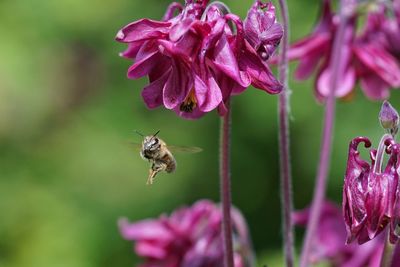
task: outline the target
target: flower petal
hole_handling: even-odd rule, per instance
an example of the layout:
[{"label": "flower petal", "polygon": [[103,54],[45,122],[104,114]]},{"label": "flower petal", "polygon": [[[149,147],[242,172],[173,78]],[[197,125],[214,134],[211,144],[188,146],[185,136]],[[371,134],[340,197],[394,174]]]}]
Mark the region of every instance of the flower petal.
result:
[{"label": "flower petal", "polygon": [[122,58],[123,57],[130,59],[134,59],[139,51],[141,47],[143,44],[144,43],[139,41],[137,42],[132,42],[128,44],[128,48],[124,51],[119,54]]},{"label": "flower petal", "polygon": [[166,72],[160,77],[156,80],[152,82],[144,88],[141,94],[144,101],[146,105],[149,109],[153,109],[163,104],[163,89],[169,76],[171,72],[171,70]]},{"label": "flower petal", "polygon": [[172,235],[163,225],[163,224],[156,220],[145,220],[130,224],[127,219],[122,218],[124,219],[120,219],[118,223],[121,234],[125,239],[130,240],[162,240],[164,241],[172,239]]},{"label": "flower petal", "polygon": [[388,193],[387,175],[383,174],[379,174],[371,173],[368,178],[369,182],[368,187],[369,189],[367,193],[365,203],[367,214],[367,219],[366,224],[369,238],[372,239],[385,227],[388,221],[384,221],[385,212],[387,207]]},{"label": "flower petal", "polygon": [[137,79],[144,76],[148,74],[152,69],[159,61],[161,56],[159,52],[157,51],[152,51],[138,61],[133,64],[128,70],[128,78],[133,79]]},{"label": "flower petal", "polygon": [[[351,67],[349,66],[343,75],[341,81],[335,91],[335,96],[338,97],[343,97],[347,95],[351,92],[355,85],[355,70]],[[330,91],[331,85],[331,71],[329,68],[325,68],[322,72],[317,78],[316,85],[317,93],[324,98],[328,96]]]},{"label": "flower petal", "polygon": [[182,4],[178,2],[172,2],[167,8],[167,9],[163,17],[163,21],[167,21],[172,19],[174,16],[175,11],[177,11],[182,12],[183,8]]},{"label": "flower petal", "polygon": [[288,52],[289,60],[300,59],[300,60],[305,57],[312,56],[320,56],[326,53],[330,46],[331,35],[328,33],[320,33],[318,34],[314,34],[310,36],[296,42],[296,43],[292,44]]},{"label": "flower petal", "polygon": [[168,78],[163,90],[163,98],[164,106],[168,109],[173,109],[182,103],[185,97],[188,93],[190,88],[191,88],[193,83],[188,75],[189,71],[185,66],[177,60],[172,59],[172,70]]},{"label": "flower petal", "polygon": [[195,21],[191,18],[187,18],[183,20],[174,25],[171,29],[169,33],[169,39],[174,42],[178,41],[183,35],[189,31]]},{"label": "flower petal", "polygon": [[164,38],[168,34],[171,23],[169,22],[164,22],[147,19],[142,19],[131,23],[124,27],[117,33],[116,40],[120,42],[124,42],[126,43],[131,42],[142,41],[155,38]]},{"label": "flower petal", "polygon": [[[354,52],[361,64],[362,64],[371,72],[378,76],[389,85],[392,87],[400,87],[400,68],[396,59],[382,48],[372,44],[366,45],[360,45],[353,48]],[[369,76],[369,73],[365,74]]]},{"label": "flower petal", "polygon": [[388,98],[390,94],[389,89],[389,85],[378,76],[371,73],[370,75],[364,75],[360,78],[360,82],[361,88],[365,94],[369,99],[376,100],[381,100],[386,99]]},{"label": "flower petal", "polygon": [[197,55],[199,50],[199,42],[200,42],[199,38],[195,33],[190,32],[185,35],[177,42],[172,42],[168,40],[159,40],[160,47],[164,49],[163,54],[170,56],[178,56],[182,60],[188,62],[192,62]]},{"label": "flower petal", "polygon": [[203,80],[199,75],[195,74],[194,77],[195,95],[198,102],[199,109],[203,112],[208,112],[216,108],[222,100],[222,95],[221,90],[218,85],[213,76],[207,73]]},{"label": "flower petal", "polygon": [[144,257],[150,257],[154,259],[157,259],[161,260],[165,258],[168,252],[166,248],[164,248],[157,243],[154,242],[138,241],[135,247],[135,251],[137,255]]},{"label": "flower petal", "polygon": [[260,1],[255,1],[255,2],[248,12],[246,18],[244,22],[244,31],[246,39],[257,52],[260,47],[266,49],[261,53],[268,53],[262,57],[267,58],[274,52],[276,47],[279,43],[283,35],[283,30],[282,25],[276,22],[275,13],[275,8],[271,2],[264,4]]},{"label": "flower petal", "polygon": [[245,73],[240,73],[237,60],[228,42],[225,34],[223,34],[219,40],[214,50],[214,59],[213,63],[214,63],[217,69],[218,69],[234,80],[242,86],[247,88],[251,83],[250,77]]},{"label": "flower petal", "polygon": [[300,60],[298,65],[295,71],[294,75],[297,80],[304,80],[309,78],[316,68],[320,60],[320,56],[306,56]]},{"label": "flower petal", "polygon": [[198,119],[205,115],[207,113],[202,112],[197,106],[192,112],[187,112],[181,111],[179,106],[178,106],[174,108],[175,113],[181,117],[185,118],[186,119],[193,120]]},{"label": "flower petal", "polygon": [[282,86],[279,82],[274,76],[268,66],[261,59],[256,53],[252,47],[245,40],[245,47],[242,51],[239,62],[241,69],[247,72],[251,79],[251,84],[255,87],[266,91],[271,94],[279,94],[282,90]]},{"label": "flower petal", "polygon": [[365,203],[368,185],[368,178],[371,169],[368,163],[360,158],[359,153],[357,149],[359,144],[364,141],[366,147],[370,147],[371,143],[366,137],[359,137],[352,140],[349,146],[348,158],[343,190],[343,204],[342,202],[344,220],[345,220],[347,235],[347,243],[351,243],[362,230],[365,224],[367,218],[366,212],[367,214]]}]

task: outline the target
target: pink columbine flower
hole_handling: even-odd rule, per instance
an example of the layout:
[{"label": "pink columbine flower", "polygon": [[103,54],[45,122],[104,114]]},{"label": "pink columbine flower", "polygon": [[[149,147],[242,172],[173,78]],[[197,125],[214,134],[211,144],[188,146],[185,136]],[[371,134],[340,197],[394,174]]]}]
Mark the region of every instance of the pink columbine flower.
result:
[{"label": "pink columbine flower", "polygon": [[[389,95],[389,88],[396,88],[400,86],[400,72],[399,61],[391,53],[387,48],[388,38],[383,29],[387,19],[383,11],[369,14],[363,31],[358,37],[356,34],[356,22],[358,15],[354,9],[354,12],[348,20],[346,27],[341,54],[342,60],[339,69],[342,78],[339,86],[335,90],[335,96],[341,98],[351,95],[355,87],[357,81],[360,81],[360,87],[369,99],[378,100],[386,99]],[[295,73],[296,79],[307,79],[315,70],[317,74],[315,83],[315,87],[317,99],[322,100],[329,95],[331,71],[330,66],[332,49],[335,36],[337,31],[339,19],[338,15],[333,12],[329,0],[324,0],[320,19],[312,34],[294,43],[289,50],[289,58],[300,62]]]},{"label": "pink columbine flower", "polygon": [[[365,147],[370,147],[371,143],[369,139],[365,137],[357,137],[350,142],[348,158],[343,190],[343,213],[346,225],[347,235],[347,243],[357,240],[361,244],[374,238],[388,226],[390,234],[390,240],[393,244],[398,240],[400,236],[395,230],[399,222],[399,198],[400,194],[399,185],[399,178],[400,168],[399,163],[400,147],[390,135],[385,135],[381,142],[378,150],[370,149],[371,164],[361,158],[358,150],[358,146],[362,141]],[[390,155],[386,167],[382,171],[382,159],[385,152]]]},{"label": "pink columbine flower", "polygon": [[[222,232],[221,225],[222,215],[220,207],[207,200],[201,200],[189,207],[178,209],[169,216],[163,215],[156,219],[149,219],[130,224],[126,219],[120,219],[119,224],[120,230],[123,238],[132,241],[136,241],[135,248],[137,255],[144,258],[144,263],[139,266],[144,267],[221,267],[223,264],[223,251]],[[240,212],[235,207],[232,211],[232,218],[234,239],[234,259],[235,267],[248,267],[253,266],[253,253],[246,223]]]},{"label": "pink columbine flower", "polygon": [[[314,242],[312,245],[312,250],[310,262],[315,264],[321,262],[329,262],[329,266],[336,267],[362,267],[367,266],[372,267],[376,267],[380,266],[380,262],[384,246],[383,234],[380,238],[375,239],[368,243],[362,245],[354,244],[345,245],[346,235],[346,230],[340,208],[335,204],[326,200],[323,205]],[[306,226],[309,220],[310,214],[310,207],[293,214],[294,223],[302,226]]]},{"label": "pink columbine flower", "polygon": [[[400,62],[400,45],[399,47],[400,39],[400,1],[393,1],[385,2],[385,6],[381,5],[379,9],[374,12],[374,19],[377,25],[375,34],[371,33],[372,38],[379,35],[379,41],[386,50]],[[389,13],[389,16],[385,16],[385,13]]]},{"label": "pink columbine flower", "polygon": [[359,79],[361,88],[369,99],[385,99],[389,97],[389,89],[400,87],[400,68],[398,59],[392,55],[388,48],[389,37],[384,32],[385,24],[389,22],[385,16],[385,9],[381,8],[374,12],[368,14],[364,29],[362,33],[355,41],[352,47],[354,55],[354,61],[358,79]]},{"label": "pink columbine flower", "polygon": [[244,22],[245,36],[246,39],[249,43],[257,52],[261,57],[262,59],[267,60],[274,52],[280,41],[283,36],[283,28],[281,24],[277,23],[275,15],[275,8],[271,2],[265,3],[261,2],[260,0],[256,0],[255,2],[248,12],[247,16]]},{"label": "pink columbine flower", "polygon": [[[334,39],[338,24],[338,17],[332,12],[331,5],[329,0],[323,0],[321,16],[312,34],[294,43],[291,47],[288,54],[290,60],[294,60],[298,59],[300,62],[295,73],[296,79],[307,79],[316,70],[317,76],[315,82],[315,91],[317,99],[322,100],[329,95],[331,84],[330,79],[332,71],[330,67],[331,56]],[[341,52],[342,59],[340,69],[342,80],[340,87],[335,90],[335,97],[345,97],[350,93],[354,86],[356,77],[354,68],[350,65],[352,55],[351,46],[354,36],[355,19],[352,19],[346,26],[346,31]]]},{"label": "pink columbine flower", "polygon": [[[128,71],[128,77],[132,79],[148,76],[149,84],[142,90],[142,96],[148,108],[155,108],[162,105],[169,109],[174,110],[181,116],[187,118],[197,118],[210,111],[217,109],[222,116],[226,111],[225,103],[230,96],[243,92],[250,84],[271,94],[277,94],[282,90],[282,86],[272,74],[269,68],[244,37],[246,32],[243,28],[243,22],[236,15],[228,13],[220,7],[221,3],[210,3],[206,0],[191,1],[187,0],[185,6],[175,3],[171,4],[162,21],[143,19],[131,23],[121,29],[116,36],[116,40],[128,44],[128,49],[120,55],[135,61]],[[276,38],[270,43],[279,43]],[[230,22],[234,24],[234,28],[230,27]],[[173,15],[175,11],[180,12],[175,16]],[[273,7],[269,13],[273,13]]]},{"label": "pink columbine flower", "polygon": [[[347,243],[357,240],[360,245],[374,238],[388,227],[390,242],[395,243],[400,237],[396,229],[400,221],[400,185],[399,181],[400,169],[400,144],[396,143],[394,137],[397,132],[399,121],[399,113],[386,101],[384,101],[378,116],[381,124],[386,131],[391,134],[386,134],[382,137],[377,150],[373,149],[369,150],[371,164],[361,158],[358,147],[362,142],[367,149],[372,145],[369,139],[365,137],[357,137],[350,142],[348,156],[347,167],[344,180],[343,195],[343,214],[346,226],[347,234]],[[382,167],[385,154],[389,154],[389,158],[384,169]]]}]

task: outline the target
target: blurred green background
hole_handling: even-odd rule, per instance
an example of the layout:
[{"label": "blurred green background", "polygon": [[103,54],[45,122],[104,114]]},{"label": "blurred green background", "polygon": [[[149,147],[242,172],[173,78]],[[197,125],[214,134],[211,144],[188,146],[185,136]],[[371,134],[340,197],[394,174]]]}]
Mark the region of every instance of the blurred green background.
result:
[{"label": "blurred green background", "polygon": [[[72,266],[77,267],[134,266],[138,260],[132,252],[132,244],[120,238],[116,222],[122,216],[135,220],[153,217],[202,198],[219,200],[218,161],[219,118],[214,112],[197,121],[187,121],[162,108],[151,111],[146,109],[139,93],[148,80],[129,81],[125,75],[130,62],[117,56],[126,46],[113,41],[119,28],[132,21],[144,17],[160,19],[169,1],[146,0],[87,1],[69,0],[1,0],[0,5],[0,124],[0,267],[50,267]],[[249,224],[260,265],[279,266],[281,242],[277,139],[276,97],[251,88],[233,101],[232,151],[232,191],[234,204],[242,210]],[[291,129],[295,208],[302,208],[310,203],[319,152],[323,107],[315,102],[313,95],[313,81],[297,82],[291,80]],[[381,103],[367,101],[358,88],[352,102],[338,102],[333,155],[328,194],[330,198],[340,202],[348,141],[358,135],[368,135],[376,144],[382,132],[376,119]],[[171,144],[201,146],[205,151],[192,155],[177,155],[178,171],[172,175],[160,174],[153,186],[145,186],[149,164],[142,160],[129,143],[142,141],[132,130],[152,133],[160,129],[160,136]],[[291,18],[291,40],[302,37],[312,28],[318,13],[318,1],[301,1],[289,0]],[[235,1],[226,1],[233,11],[244,18],[253,0]],[[400,94],[393,91],[391,99],[393,105],[399,107]],[[297,244],[301,245],[301,231],[298,231]]]}]

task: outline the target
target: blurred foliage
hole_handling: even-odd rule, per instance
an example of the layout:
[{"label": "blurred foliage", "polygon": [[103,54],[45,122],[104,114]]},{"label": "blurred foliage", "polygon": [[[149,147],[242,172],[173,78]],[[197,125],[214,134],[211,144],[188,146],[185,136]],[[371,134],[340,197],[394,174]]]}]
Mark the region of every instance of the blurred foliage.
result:
[{"label": "blurred foliage", "polygon": [[[2,0],[0,4],[0,33],[3,38],[0,47],[0,267],[53,267],[72,266],[76,267],[133,266],[137,260],[132,252],[132,244],[120,238],[116,222],[122,216],[137,220],[170,212],[178,206],[189,204],[200,198],[219,200],[218,161],[219,119],[214,112],[197,121],[187,121],[164,109],[146,110],[139,93],[147,80],[129,81],[125,74],[130,62],[117,56],[126,46],[116,43],[113,39],[118,29],[129,22],[144,17],[159,19],[170,1],[140,0],[97,1],[59,0]],[[251,88],[234,100],[232,135],[232,188],[234,204],[242,210],[250,226],[255,248],[260,256],[260,265],[281,266],[280,215],[277,138],[276,97]],[[291,128],[295,207],[301,208],[309,204],[312,194],[320,141],[323,107],[314,100],[312,81],[298,82],[291,80]],[[329,197],[340,202],[348,142],[357,135],[368,135],[376,144],[382,131],[376,121],[380,103],[367,101],[358,88],[351,102],[338,102],[333,154],[328,193]],[[205,152],[193,155],[177,155],[178,171],[171,175],[161,173],[153,186],[145,186],[149,164],[142,160],[130,143],[142,141],[132,130],[151,133],[159,129],[161,137],[171,144],[201,146]],[[291,36],[293,40],[308,34],[318,14],[318,1],[290,1],[291,23]],[[234,12],[244,17],[253,0],[239,1],[226,1]],[[391,101],[393,105],[399,107],[400,93],[393,91]],[[296,243],[301,244],[299,235]]]}]

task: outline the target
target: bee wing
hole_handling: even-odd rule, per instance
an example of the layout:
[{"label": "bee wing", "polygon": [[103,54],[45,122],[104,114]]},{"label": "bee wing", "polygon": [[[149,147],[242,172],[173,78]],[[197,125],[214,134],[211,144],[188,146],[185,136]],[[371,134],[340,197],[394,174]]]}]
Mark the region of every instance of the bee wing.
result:
[{"label": "bee wing", "polygon": [[134,148],[136,152],[137,151],[140,151],[142,147],[142,144],[139,143],[129,142],[130,146]]},{"label": "bee wing", "polygon": [[198,153],[202,151],[203,149],[199,147],[185,146],[179,146],[171,145],[167,145],[167,147],[171,152],[178,153]]}]

